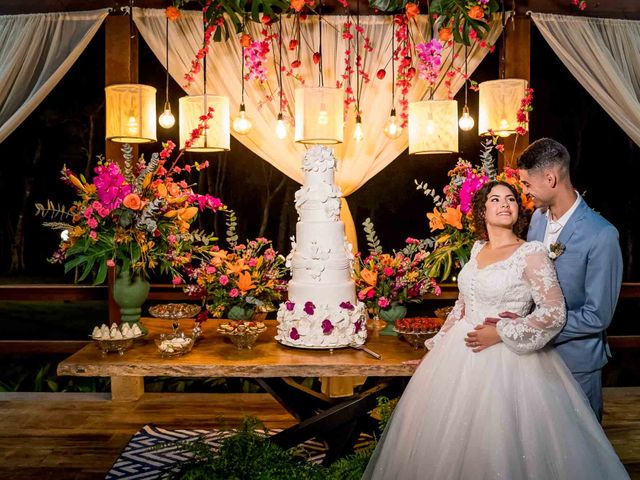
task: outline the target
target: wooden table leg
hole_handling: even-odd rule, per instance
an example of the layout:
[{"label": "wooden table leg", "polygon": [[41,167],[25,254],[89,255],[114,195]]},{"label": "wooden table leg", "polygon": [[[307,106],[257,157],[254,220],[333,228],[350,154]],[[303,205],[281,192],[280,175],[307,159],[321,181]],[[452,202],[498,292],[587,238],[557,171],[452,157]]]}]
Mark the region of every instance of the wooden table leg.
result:
[{"label": "wooden table leg", "polygon": [[144,377],[132,376],[111,376],[111,392],[113,401],[137,401],[144,393]]}]

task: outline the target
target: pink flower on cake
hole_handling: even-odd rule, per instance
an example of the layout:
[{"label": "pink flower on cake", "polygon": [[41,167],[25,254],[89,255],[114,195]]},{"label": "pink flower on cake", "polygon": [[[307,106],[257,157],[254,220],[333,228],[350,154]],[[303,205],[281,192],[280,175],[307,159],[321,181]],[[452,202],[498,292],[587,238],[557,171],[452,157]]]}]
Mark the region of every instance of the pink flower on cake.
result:
[{"label": "pink flower on cake", "polygon": [[384,309],[385,308],[387,308],[390,304],[389,300],[387,298],[383,296],[378,300],[378,306]]},{"label": "pink flower on cake", "polygon": [[290,332],[290,338],[294,340],[298,340],[300,337],[300,336],[296,328],[294,327],[293,327]]},{"label": "pink flower on cake", "polygon": [[290,301],[287,301],[285,304],[287,311],[293,311],[295,306],[295,303]]},{"label": "pink flower on cake", "polygon": [[309,315],[313,315],[315,311],[315,306],[311,301],[307,301],[309,302],[306,302],[304,308],[304,312],[308,314]]},{"label": "pink flower on cake", "polygon": [[236,288],[234,288],[229,291],[229,297],[234,298],[238,297],[239,293],[239,290]]},{"label": "pink flower on cake", "polygon": [[333,331],[334,327],[332,323],[329,319],[325,319],[321,324],[323,332],[326,335],[330,334]]},{"label": "pink flower on cake", "polygon": [[344,309],[349,310],[354,310],[355,307],[351,303],[350,301],[345,301],[347,302],[341,302],[339,306]]}]

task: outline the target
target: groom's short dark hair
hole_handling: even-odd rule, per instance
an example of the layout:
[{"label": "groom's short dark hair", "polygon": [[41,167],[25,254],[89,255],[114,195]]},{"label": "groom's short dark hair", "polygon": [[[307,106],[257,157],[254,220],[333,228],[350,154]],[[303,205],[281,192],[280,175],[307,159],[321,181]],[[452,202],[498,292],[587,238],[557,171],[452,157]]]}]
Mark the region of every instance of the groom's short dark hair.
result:
[{"label": "groom's short dark hair", "polygon": [[517,168],[525,170],[539,170],[557,166],[559,167],[562,174],[568,177],[570,173],[570,156],[568,150],[560,143],[550,138],[541,138],[528,146],[519,157],[517,163]]}]

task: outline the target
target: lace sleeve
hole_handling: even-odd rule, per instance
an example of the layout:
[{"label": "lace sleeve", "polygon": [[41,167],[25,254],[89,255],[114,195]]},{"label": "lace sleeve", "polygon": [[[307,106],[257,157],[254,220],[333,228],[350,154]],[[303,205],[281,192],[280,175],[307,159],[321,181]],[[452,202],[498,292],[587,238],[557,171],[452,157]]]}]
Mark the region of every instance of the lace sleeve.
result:
[{"label": "lace sleeve", "polygon": [[465,306],[462,293],[460,292],[459,296],[452,310],[449,314],[445,322],[438,333],[433,337],[425,341],[425,345],[428,350],[432,350],[436,344],[454,325],[454,324],[464,316]]},{"label": "lace sleeve", "polygon": [[521,354],[532,352],[542,348],[556,335],[560,332],[566,320],[566,309],[563,295],[559,285],[554,267],[543,245],[533,247],[531,252],[525,255],[523,276],[531,288],[531,293],[535,306],[534,311],[525,317],[514,319],[501,319],[497,325],[497,331],[505,345],[514,352]]}]

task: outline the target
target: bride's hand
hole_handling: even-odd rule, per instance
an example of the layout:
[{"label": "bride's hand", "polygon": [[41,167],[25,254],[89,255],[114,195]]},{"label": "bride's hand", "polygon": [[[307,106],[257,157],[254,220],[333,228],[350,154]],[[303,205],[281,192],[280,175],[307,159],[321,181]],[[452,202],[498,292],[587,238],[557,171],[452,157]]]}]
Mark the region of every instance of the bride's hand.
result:
[{"label": "bride's hand", "polygon": [[495,326],[489,325],[477,325],[473,331],[469,332],[465,338],[465,345],[473,350],[472,351],[476,353],[481,351],[502,341],[496,330]]}]

